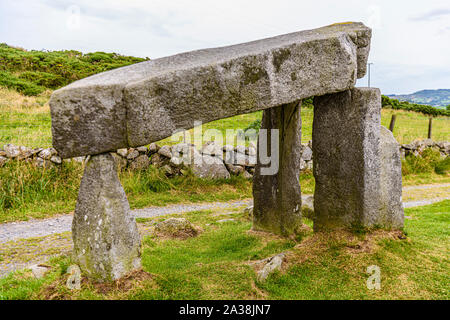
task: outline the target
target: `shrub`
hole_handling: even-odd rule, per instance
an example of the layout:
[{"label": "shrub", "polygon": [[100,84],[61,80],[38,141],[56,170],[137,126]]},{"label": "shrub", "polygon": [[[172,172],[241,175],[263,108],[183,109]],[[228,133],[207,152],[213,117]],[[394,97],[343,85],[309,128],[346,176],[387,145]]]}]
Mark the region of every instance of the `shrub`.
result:
[{"label": "shrub", "polygon": [[407,102],[401,102],[396,99],[392,99],[388,97],[383,95],[382,98],[382,108],[390,108],[398,110],[402,110],[419,112],[427,115],[438,116],[450,116],[450,110],[439,109],[428,105],[424,105],[411,103]]},{"label": "shrub", "polygon": [[450,158],[448,155],[445,159],[439,162],[435,165],[435,172],[438,174],[446,174],[450,172]]},{"label": "shrub", "polygon": [[43,72],[26,71],[20,74],[19,78],[30,82],[40,86],[52,89],[56,89],[66,84],[67,81],[62,76],[54,74]]},{"label": "shrub", "polygon": [[46,90],[46,88],[35,84],[25,79],[21,79],[14,76],[9,73],[10,72],[0,71],[0,85],[8,88],[13,89],[27,96],[35,96],[41,93]]},{"label": "shrub", "polygon": [[439,174],[444,174],[449,171],[450,163],[450,158],[441,159],[440,151],[430,148],[426,148],[422,153],[422,154],[417,156],[413,155],[408,155],[402,164],[402,175],[425,173],[430,173],[435,172]]},{"label": "shrub", "polygon": [[96,52],[85,54],[74,50],[66,51],[29,51],[19,48],[12,47],[5,44],[0,44],[0,72],[6,72],[8,76],[2,75],[3,80],[0,85],[15,89],[27,95],[36,95],[47,89],[57,89],[72,82],[94,74],[143,61],[147,59],[125,56],[113,53]]}]

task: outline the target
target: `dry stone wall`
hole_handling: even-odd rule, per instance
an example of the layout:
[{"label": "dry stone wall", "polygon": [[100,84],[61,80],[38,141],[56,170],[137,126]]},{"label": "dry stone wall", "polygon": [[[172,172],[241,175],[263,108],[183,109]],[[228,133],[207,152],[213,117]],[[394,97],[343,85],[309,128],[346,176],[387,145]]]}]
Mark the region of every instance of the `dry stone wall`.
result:
[{"label": "dry stone wall", "polygon": [[[178,164],[177,159],[172,159],[172,150],[179,150],[180,146],[165,147],[163,151],[153,158],[161,148],[158,144],[152,142],[148,147],[128,148],[121,149],[111,152],[117,163],[119,170],[146,170],[149,166],[164,167],[168,176],[183,175],[186,171]],[[10,144],[5,144],[0,149],[0,167],[10,161],[22,161],[31,163],[40,168],[58,166],[67,161],[83,162],[88,158],[83,156],[63,160],[54,148],[32,148]],[[254,174],[254,164],[257,151],[256,145],[252,145],[248,147],[237,147],[226,145],[221,148],[217,147],[225,154],[227,150],[233,152],[230,157],[222,156],[218,158],[224,160],[224,164],[230,175],[237,175],[242,174],[248,177]],[[435,141],[427,139],[425,140],[416,140],[409,144],[404,144],[400,145],[400,153],[402,160],[407,156],[412,155],[420,157],[423,152],[428,149],[432,149],[440,152],[442,159],[450,155],[450,141]],[[312,171],[313,167],[313,161],[312,142],[311,140],[301,145],[300,171]],[[197,152],[211,155],[205,147]],[[211,144],[215,147],[210,141],[204,144],[207,145]],[[237,157],[232,155],[240,154]],[[237,158],[236,162],[232,161]],[[217,156],[218,154],[211,154]]]}]

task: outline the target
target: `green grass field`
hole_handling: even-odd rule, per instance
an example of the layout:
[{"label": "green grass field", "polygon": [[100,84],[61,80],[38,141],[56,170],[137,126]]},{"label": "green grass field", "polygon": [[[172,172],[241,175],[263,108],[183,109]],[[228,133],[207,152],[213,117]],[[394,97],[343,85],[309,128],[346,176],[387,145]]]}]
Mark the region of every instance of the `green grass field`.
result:
[{"label": "green grass field", "polygon": [[[227,211],[200,211],[182,215],[204,230],[198,237],[185,239],[161,237],[151,232],[143,238],[143,272],[134,274],[130,279],[108,285],[99,285],[83,279],[81,290],[70,291],[65,285],[67,267],[71,264],[70,257],[65,255],[55,257],[50,261],[51,271],[44,279],[36,280],[27,271],[17,272],[0,280],[0,299],[449,299],[449,267],[450,231],[448,227],[450,220],[450,201],[409,209],[404,213],[410,218],[405,221],[404,237],[401,232],[376,231],[369,234],[334,233],[330,234],[309,232],[295,239],[280,238],[269,234],[250,231],[251,223],[240,210]],[[282,270],[270,276],[263,284],[256,279],[256,271],[260,268],[257,261],[282,252],[286,252],[287,258]],[[368,277],[367,268],[372,265],[379,266],[381,273],[381,290],[369,290],[366,285]],[[160,217],[153,220],[139,219],[140,226],[151,227],[155,222],[168,217]],[[226,223],[216,222],[224,217],[236,219]],[[311,221],[305,219],[306,224],[311,225]]]},{"label": "green grass field", "polygon": [[[78,164],[66,164],[60,169],[40,170],[28,164],[18,164],[11,162],[0,169],[0,223],[33,218],[44,218],[60,213],[67,213],[73,211],[82,174],[82,166]],[[206,181],[191,176],[183,178],[168,179],[155,169],[146,173],[132,172],[122,172],[120,177],[133,209],[154,205],[160,206],[170,204],[209,201],[227,201],[251,197],[251,181],[239,178],[234,178],[230,180]],[[44,147],[51,146],[51,121],[48,104],[49,93],[34,97],[26,97],[12,90],[0,88],[0,147],[7,143],[36,147]],[[397,114],[397,124],[394,133],[400,142],[410,142],[416,138],[425,138],[427,133],[427,118],[422,114],[402,111],[382,110],[382,125],[388,123],[393,112]],[[217,129],[224,133],[227,129],[245,129],[262,116],[261,111],[216,121],[204,125],[202,130]],[[429,165],[422,166],[422,171],[416,172],[413,168],[404,174],[404,185],[410,185],[421,183],[443,183],[450,182],[450,173],[436,174]],[[435,140],[449,140],[450,118],[439,117],[434,120]],[[303,142],[310,141],[312,132],[313,108],[302,108]],[[314,180],[311,173],[301,175],[303,193],[314,193]],[[158,143],[163,144],[175,144],[170,137]],[[190,130],[192,137],[194,130]]]},{"label": "green grass field", "polygon": [[[7,143],[32,147],[48,147],[52,145],[51,138],[51,120],[48,102],[50,91],[37,97],[26,97],[12,90],[0,88],[0,147]],[[388,128],[392,113],[397,115],[396,125],[394,129],[394,135],[400,143],[409,143],[417,139],[426,139],[428,131],[428,117],[419,113],[388,109],[382,109],[382,124]],[[225,134],[227,129],[236,130],[244,130],[256,120],[261,118],[262,111],[253,113],[241,115],[208,123],[202,126],[203,131],[210,129],[216,129]],[[439,116],[433,119],[433,141],[450,140],[450,117]],[[312,139],[313,108],[302,108],[302,142],[306,142]],[[175,144],[177,140],[170,137],[159,142],[159,144]],[[188,132],[194,139],[193,129]],[[200,142],[197,136],[196,139],[196,143]]]}]

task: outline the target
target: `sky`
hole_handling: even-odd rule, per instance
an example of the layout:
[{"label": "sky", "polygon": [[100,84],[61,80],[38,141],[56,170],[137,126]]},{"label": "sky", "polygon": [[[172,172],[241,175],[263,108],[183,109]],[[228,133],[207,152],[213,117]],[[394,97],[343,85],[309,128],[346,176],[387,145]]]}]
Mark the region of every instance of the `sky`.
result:
[{"label": "sky", "polygon": [[[74,49],[85,53],[97,51],[111,52],[142,57],[157,58],[191,50],[229,45],[327,25],[337,22],[360,21],[373,29],[372,46],[369,60],[371,64],[371,86],[380,88],[383,94],[405,94],[424,89],[450,88],[450,0],[382,0],[378,1],[344,0],[339,1],[323,0],[306,1],[282,0],[130,0],[81,0],[77,1],[55,0],[0,0],[0,42],[27,49],[48,50]],[[367,86],[367,76],[358,81],[358,86]]]}]

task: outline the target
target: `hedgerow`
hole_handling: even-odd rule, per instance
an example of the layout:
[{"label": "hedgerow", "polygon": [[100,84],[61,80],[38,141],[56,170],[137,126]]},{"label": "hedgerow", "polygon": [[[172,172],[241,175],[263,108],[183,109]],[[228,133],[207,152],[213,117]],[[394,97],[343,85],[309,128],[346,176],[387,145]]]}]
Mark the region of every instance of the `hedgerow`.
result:
[{"label": "hedgerow", "polygon": [[75,50],[55,51],[39,51],[33,50],[29,51],[2,43],[0,46],[0,85],[15,89],[20,92],[26,95],[37,95],[48,89],[53,90],[69,84],[74,81],[102,72],[147,60],[149,58],[140,58],[111,53],[97,52],[84,54]]},{"label": "hedgerow", "polygon": [[450,110],[439,109],[428,105],[425,105],[410,103],[406,101],[400,101],[396,99],[392,99],[388,97],[383,95],[382,98],[382,108],[389,108],[399,110],[413,111],[418,112],[429,115],[436,116],[450,116]]}]

